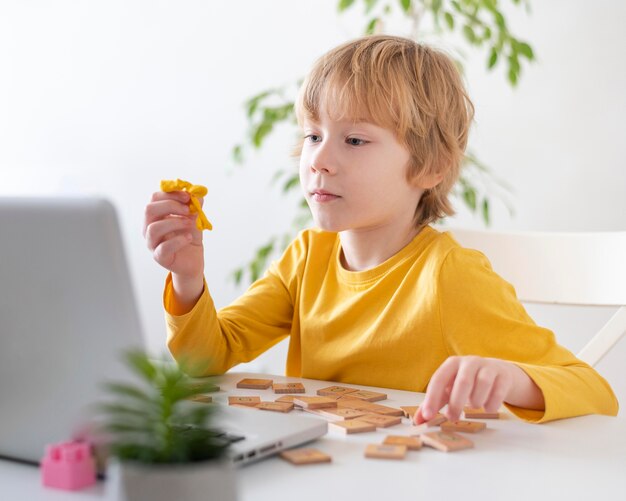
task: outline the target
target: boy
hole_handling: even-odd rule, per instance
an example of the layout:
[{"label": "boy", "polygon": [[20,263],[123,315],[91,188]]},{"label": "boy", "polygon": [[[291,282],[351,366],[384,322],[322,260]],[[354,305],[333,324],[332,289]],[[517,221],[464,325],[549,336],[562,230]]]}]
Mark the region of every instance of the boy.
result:
[{"label": "boy", "polygon": [[457,420],[465,404],[495,412],[502,403],[523,420],[538,422],[591,413],[616,415],[618,405],[610,386],[590,367],[556,344],[552,332],[535,325],[515,296],[513,288],[492,271],[486,258],[479,252],[461,248],[449,234],[436,231],[429,224],[453,212],[447,197],[457,178],[474,110],[452,61],[442,53],[404,38],[372,35],[339,46],[318,60],[302,87],[295,108],[304,139],[299,149],[301,185],[318,229],[303,231],[260,280],[231,305],[216,312],[203,277],[203,250],[201,233],[192,225],[196,215],[189,215],[187,192],[156,193],[146,209],[145,236],[156,261],[170,271],[164,292],[169,348],[174,356],[205,364],[198,375],[219,374],[241,362],[249,361],[290,335],[286,374],[292,376],[427,392],[416,420],[427,420],[447,404],[446,416]]}]

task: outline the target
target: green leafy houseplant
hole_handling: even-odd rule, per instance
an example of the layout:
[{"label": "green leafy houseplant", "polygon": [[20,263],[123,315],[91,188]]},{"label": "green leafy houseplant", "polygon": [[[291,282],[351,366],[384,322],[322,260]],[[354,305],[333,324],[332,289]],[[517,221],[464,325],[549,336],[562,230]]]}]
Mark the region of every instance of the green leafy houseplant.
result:
[{"label": "green leafy houseplant", "polygon": [[110,440],[110,453],[121,461],[129,461],[147,464],[169,464],[192,463],[220,459],[227,450],[228,443],[218,431],[210,428],[211,417],[216,410],[214,405],[195,405],[188,401],[202,393],[215,391],[216,387],[213,381],[194,383],[177,364],[152,361],[144,352],[135,350],[124,353],[125,364],[141,379],[141,385],[122,382],[109,382],[104,386],[114,400],[103,403],[99,406],[104,418],[104,428]]},{"label": "green leafy houseplant", "polygon": [[[499,66],[504,66],[508,83],[513,87],[517,86],[521,74],[523,61],[532,62],[535,58],[534,51],[528,43],[518,38],[510,31],[502,6],[502,0],[338,0],[338,12],[354,11],[355,5],[362,5],[364,14],[364,34],[384,33],[386,21],[397,12],[408,24],[409,37],[417,41],[423,41],[427,36],[445,38],[457,33],[467,45],[486,52],[486,67],[489,72]],[[293,85],[265,90],[246,100],[245,106],[248,123],[248,134],[243,142],[234,146],[231,156],[236,164],[244,164],[248,151],[261,149],[269,137],[279,124],[285,123],[297,127],[294,109],[295,95],[301,83],[302,78]],[[460,178],[451,194],[489,226],[491,218],[492,196],[499,198],[513,215],[513,210],[506,197],[512,191],[503,181],[499,180],[474,152],[468,151],[465,157]],[[297,232],[312,221],[305,199],[301,198],[294,213],[293,230],[280,235],[272,235],[255,253],[249,263],[233,271],[233,280],[238,284],[244,280],[253,281],[260,277],[267,265],[268,260],[278,252],[283,250]],[[299,188],[298,168],[292,167],[279,170],[274,177],[274,181],[280,181],[284,194]],[[508,0],[515,5],[523,5],[529,10],[529,0]],[[463,58],[454,56],[458,67],[463,71]],[[426,19],[431,31],[422,28]]]}]

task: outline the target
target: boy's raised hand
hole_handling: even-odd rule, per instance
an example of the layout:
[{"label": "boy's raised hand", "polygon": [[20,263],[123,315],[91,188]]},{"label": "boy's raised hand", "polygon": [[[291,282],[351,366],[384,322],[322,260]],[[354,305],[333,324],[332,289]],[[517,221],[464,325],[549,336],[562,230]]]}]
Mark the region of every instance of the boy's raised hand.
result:
[{"label": "boy's raised hand", "polygon": [[459,419],[464,406],[469,404],[473,409],[482,407],[488,412],[497,412],[504,401],[527,408],[540,408],[544,405],[543,396],[539,389],[523,370],[513,363],[504,360],[474,356],[451,356],[435,372],[427,388],[426,396],[414,418],[415,424],[420,424],[431,419],[447,404],[446,417],[452,421]]},{"label": "boy's raised hand", "polygon": [[204,255],[202,241],[202,232],[195,227],[196,214],[191,214],[188,205],[190,198],[189,192],[175,191],[167,193],[160,191],[153,194],[150,202],[146,206],[143,232],[148,248],[152,251],[155,261],[182,279],[191,279],[202,277],[204,270]]}]

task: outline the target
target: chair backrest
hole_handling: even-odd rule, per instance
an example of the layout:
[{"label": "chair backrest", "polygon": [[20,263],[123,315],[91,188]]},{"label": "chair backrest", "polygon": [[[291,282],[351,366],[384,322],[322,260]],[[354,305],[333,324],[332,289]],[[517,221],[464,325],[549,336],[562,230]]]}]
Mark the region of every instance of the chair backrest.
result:
[{"label": "chair backrest", "polygon": [[496,272],[515,287],[519,299],[524,302],[569,305],[614,306],[621,307],[609,321],[578,354],[578,358],[594,366],[619,340],[626,332],[626,232],[566,233],[520,232],[504,232],[452,229],[451,233],[462,246],[479,250],[487,256]]}]

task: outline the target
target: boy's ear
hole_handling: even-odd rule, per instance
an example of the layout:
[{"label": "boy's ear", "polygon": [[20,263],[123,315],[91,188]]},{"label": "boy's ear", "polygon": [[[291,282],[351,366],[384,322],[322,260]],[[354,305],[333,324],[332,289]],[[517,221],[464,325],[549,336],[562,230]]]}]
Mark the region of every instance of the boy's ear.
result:
[{"label": "boy's ear", "polygon": [[443,179],[443,173],[435,173],[433,174],[423,175],[418,177],[413,180],[414,184],[421,189],[426,190],[431,189],[440,184]]}]

